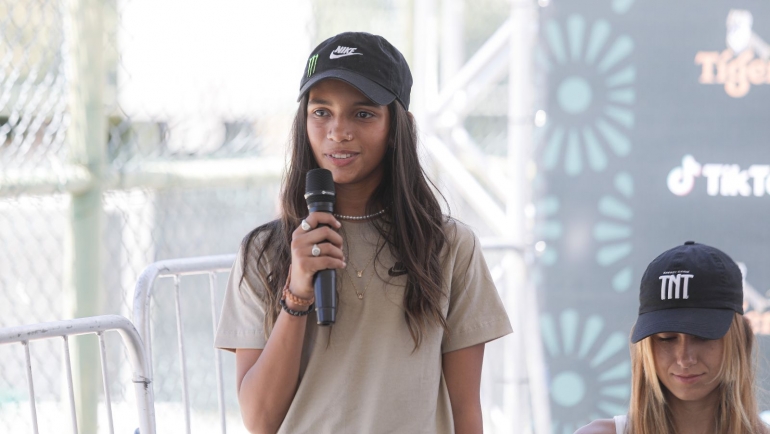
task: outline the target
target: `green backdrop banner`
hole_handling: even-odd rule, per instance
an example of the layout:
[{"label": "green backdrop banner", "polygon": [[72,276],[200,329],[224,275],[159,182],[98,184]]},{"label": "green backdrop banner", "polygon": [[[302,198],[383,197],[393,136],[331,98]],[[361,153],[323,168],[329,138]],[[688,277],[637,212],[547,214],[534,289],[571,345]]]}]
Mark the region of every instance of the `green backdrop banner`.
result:
[{"label": "green backdrop banner", "polygon": [[[629,333],[637,315],[639,279],[647,264],[662,251],[691,239],[725,250],[743,268],[747,295],[746,309],[760,343],[760,387],[770,391],[770,374],[764,361],[770,358],[770,310],[765,307],[770,286],[770,68],[770,3],[763,1],[713,1],[555,0],[541,10],[540,37],[536,58],[541,98],[537,108],[546,111],[548,122],[536,132],[536,157],[539,169],[535,184],[537,217],[536,238],[546,244],[539,257],[535,277],[543,309],[541,328],[548,365],[549,384],[555,433],[570,433],[592,419],[626,413],[630,390]],[[761,410],[770,410],[769,397],[760,393]]]}]

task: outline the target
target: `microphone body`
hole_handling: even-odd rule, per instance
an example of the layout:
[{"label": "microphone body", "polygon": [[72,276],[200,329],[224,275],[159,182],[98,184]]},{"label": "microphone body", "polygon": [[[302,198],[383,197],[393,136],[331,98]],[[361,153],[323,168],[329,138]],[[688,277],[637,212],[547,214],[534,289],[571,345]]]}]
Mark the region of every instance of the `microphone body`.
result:
[{"label": "microphone body", "polygon": [[[313,282],[314,286],[315,308],[317,316],[317,324],[324,326],[334,324],[336,320],[337,301],[336,280],[336,270],[332,269],[319,270],[314,276]],[[331,172],[326,169],[319,168],[308,171],[306,178],[306,191],[305,196],[309,212],[325,212],[332,213],[336,199],[333,178]]]}]

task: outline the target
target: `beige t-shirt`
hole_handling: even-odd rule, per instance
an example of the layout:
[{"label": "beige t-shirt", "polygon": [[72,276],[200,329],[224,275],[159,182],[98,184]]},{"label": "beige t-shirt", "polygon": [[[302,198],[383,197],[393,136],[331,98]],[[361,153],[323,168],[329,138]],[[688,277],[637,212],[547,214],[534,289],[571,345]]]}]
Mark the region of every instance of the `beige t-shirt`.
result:
[{"label": "beige t-shirt", "polygon": [[[359,434],[364,433],[454,433],[452,414],[447,389],[442,372],[442,354],[493,340],[512,332],[510,323],[487,267],[477,238],[467,226],[453,220],[445,225],[449,240],[442,255],[444,280],[449,296],[442,305],[450,330],[447,335],[439,326],[431,325],[426,328],[421,346],[416,350],[404,316],[403,301],[406,275],[390,276],[388,271],[396,263],[388,248],[383,249],[376,262],[370,263],[359,279],[356,272],[366,267],[378,242],[383,243],[372,223],[343,222],[342,234],[346,242],[347,271],[337,269],[338,307],[336,322],[332,327],[317,326],[314,312],[309,315],[303,349],[298,390],[278,433],[284,434],[307,433]],[[262,349],[265,345],[263,319],[265,310],[255,293],[265,289],[249,269],[242,285],[238,285],[242,270],[240,253],[229,278],[215,343],[216,348],[229,349],[243,348]],[[356,292],[364,294],[360,300]]]}]

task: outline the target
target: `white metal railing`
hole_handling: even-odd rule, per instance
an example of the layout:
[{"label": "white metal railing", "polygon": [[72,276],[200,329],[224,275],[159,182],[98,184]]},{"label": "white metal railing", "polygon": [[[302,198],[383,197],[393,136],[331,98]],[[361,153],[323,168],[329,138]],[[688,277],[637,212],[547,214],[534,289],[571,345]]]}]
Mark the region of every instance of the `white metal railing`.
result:
[{"label": "white metal railing", "polygon": [[[133,320],[142,337],[149,368],[152,376],[151,300],[156,280],[162,277],[173,277],[176,314],[177,336],[182,382],[182,393],[186,433],[190,433],[190,415],[191,409],[186,358],[185,342],[182,324],[180,280],[181,276],[209,274],[209,284],[212,328],[215,335],[219,314],[216,303],[217,273],[230,270],[235,260],[235,254],[221,255],[159,261],[148,266],[140,276],[137,282],[134,295]],[[505,386],[513,394],[520,394],[520,383],[525,383],[529,385],[531,395],[525,398],[531,406],[531,411],[541,419],[549,417],[548,401],[539,394],[532,392],[547,390],[545,384],[544,358],[539,347],[540,337],[536,319],[538,310],[534,296],[516,301],[521,309],[531,313],[518,321],[518,325],[528,330],[534,336],[525,344],[533,346],[526,350],[532,354],[513,376],[516,380]],[[511,252],[516,256],[522,257],[526,255],[526,248],[507,239],[495,237],[480,238],[481,247],[485,251]],[[215,363],[220,422],[222,434],[226,434],[226,417],[221,352],[212,348]],[[508,359],[524,350],[521,348],[506,348],[504,357],[506,365],[514,362]],[[493,274],[506,272],[506,262],[493,270]],[[511,291],[504,283],[501,296]],[[513,320],[516,314],[511,312]]]},{"label": "white metal railing", "polygon": [[[159,261],[148,266],[141,274],[136,284],[133,305],[133,320],[143,340],[147,362],[152,376],[152,347],[150,303],[155,281],[159,278],[170,277],[174,279],[174,291],[176,314],[177,335],[182,381],[182,388],[185,424],[185,432],[189,434],[191,429],[191,409],[185,351],[185,344],[182,321],[180,286],[180,277],[184,275],[193,275],[208,274],[211,302],[212,326],[215,335],[218,322],[218,314],[216,303],[217,272],[230,271],[235,259],[235,254],[221,255]],[[226,416],[221,354],[218,350],[212,348],[216,371],[216,377],[221,433],[226,434]]]},{"label": "white metal railing", "polygon": [[132,369],[132,381],[134,385],[139,422],[139,433],[144,434],[155,434],[154,407],[151,391],[151,375],[140,337],[132,323],[126,318],[116,315],[98,316],[2,328],[0,331],[0,344],[21,343],[24,347],[26,362],[26,371],[33,433],[38,434],[38,422],[29,345],[30,341],[60,337],[63,339],[63,348],[67,380],[67,388],[72,430],[74,434],[78,431],[69,347],[69,335],[98,334],[102,373],[109,432],[114,433],[109,385],[109,371],[107,367],[104,339],[104,331],[118,331],[127,349]]}]

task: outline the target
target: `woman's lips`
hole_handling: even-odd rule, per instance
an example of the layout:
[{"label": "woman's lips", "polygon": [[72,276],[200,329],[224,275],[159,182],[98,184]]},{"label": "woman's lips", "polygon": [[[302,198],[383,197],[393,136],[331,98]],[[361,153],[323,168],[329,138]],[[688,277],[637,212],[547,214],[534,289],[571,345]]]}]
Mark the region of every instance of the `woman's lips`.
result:
[{"label": "woman's lips", "polygon": [[325,157],[331,161],[334,165],[338,167],[342,167],[352,163],[358,155],[357,153],[343,152],[333,152],[335,153],[325,154]]},{"label": "woman's lips", "polygon": [[688,375],[681,375],[673,374],[674,378],[678,381],[684,384],[692,384],[698,382],[704,374]]}]

